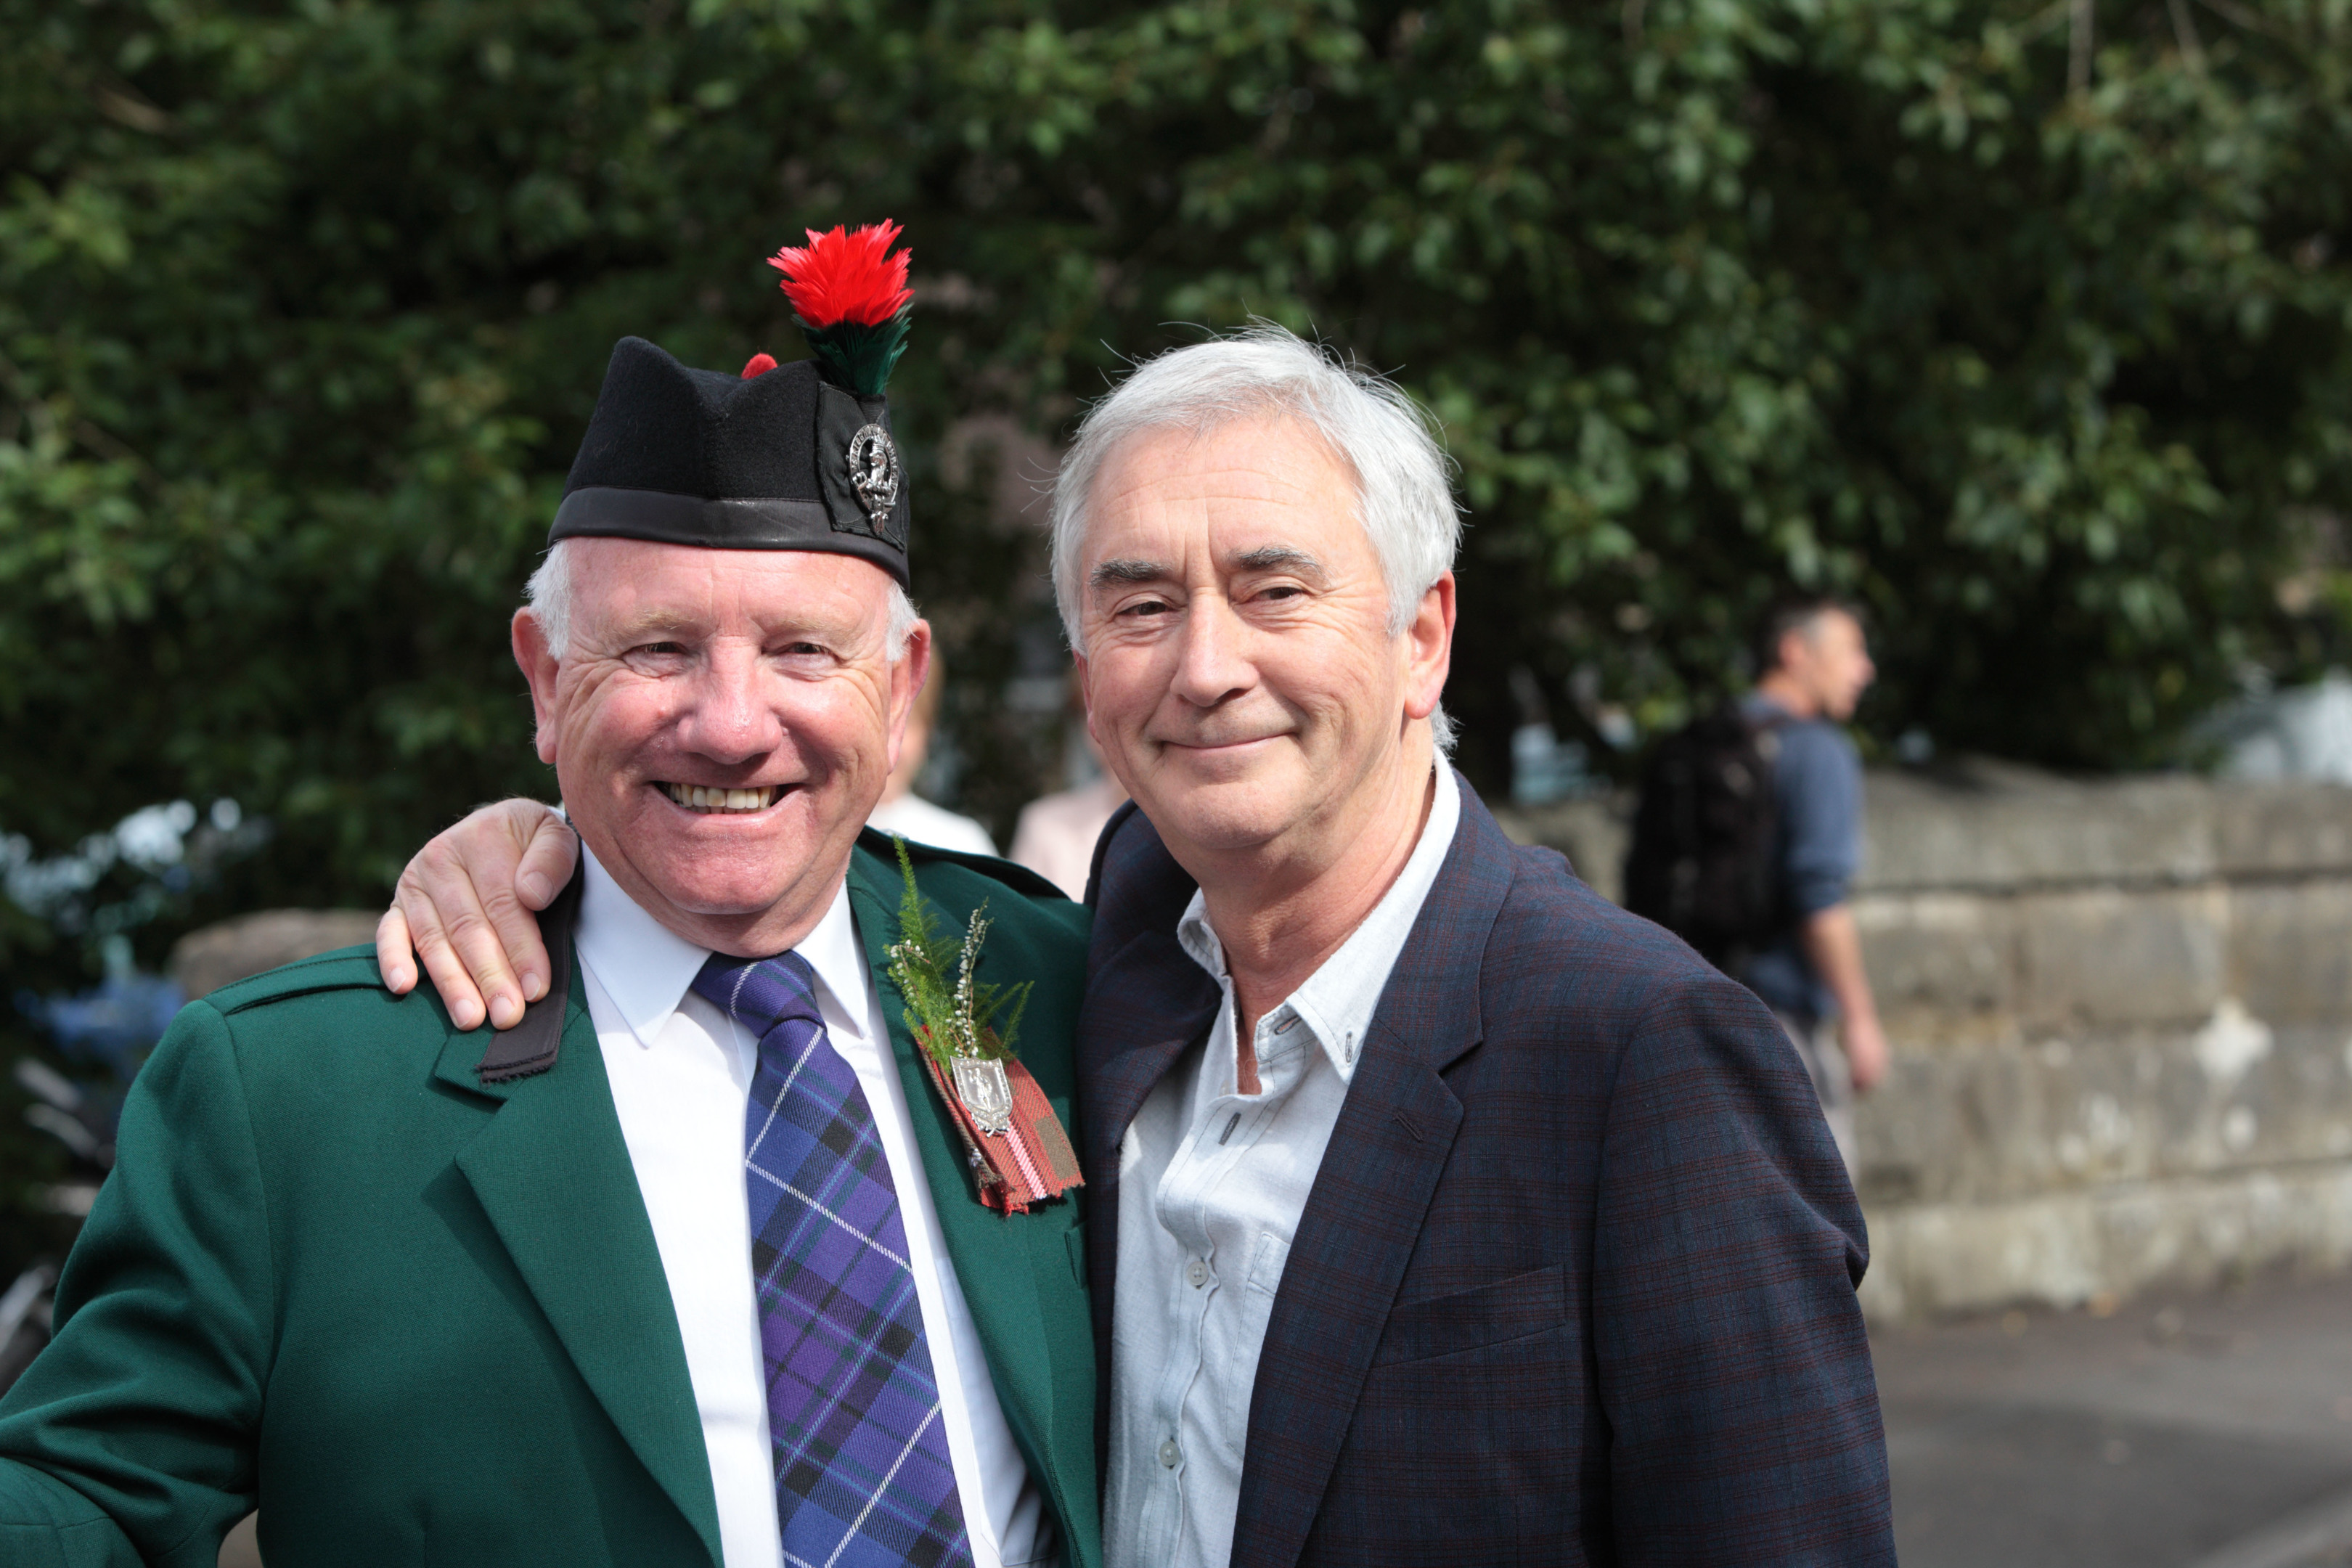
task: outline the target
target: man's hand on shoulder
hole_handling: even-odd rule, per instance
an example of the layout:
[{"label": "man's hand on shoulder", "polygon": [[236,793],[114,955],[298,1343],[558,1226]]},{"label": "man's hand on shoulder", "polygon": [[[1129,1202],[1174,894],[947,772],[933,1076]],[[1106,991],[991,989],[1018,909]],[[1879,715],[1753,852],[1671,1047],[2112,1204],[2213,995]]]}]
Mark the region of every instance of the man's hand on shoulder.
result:
[{"label": "man's hand on shoulder", "polygon": [[481,807],[435,837],[410,861],[398,879],[394,903],[380,921],[376,938],[377,959],[385,984],[395,994],[406,994],[416,984],[419,959],[459,1028],[474,1028],[487,1016],[496,1028],[509,1028],[520,1020],[526,1005],[548,993],[551,965],[535,918],[568,883],[577,865],[577,838],[561,816],[541,803],[517,798]]}]

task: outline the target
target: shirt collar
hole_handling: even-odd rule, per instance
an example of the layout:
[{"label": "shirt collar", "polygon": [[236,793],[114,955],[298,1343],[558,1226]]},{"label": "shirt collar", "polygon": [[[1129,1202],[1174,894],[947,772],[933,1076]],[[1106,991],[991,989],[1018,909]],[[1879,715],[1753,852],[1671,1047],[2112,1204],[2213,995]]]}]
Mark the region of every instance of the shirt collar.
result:
[{"label": "shirt collar", "polygon": [[[1434,788],[1430,812],[1412,852],[1388,891],[1347,940],[1265,1022],[1280,1026],[1291,1014],[1307,1026],[1343,1082],[1349,1082],[1381,994],[1459,828],[1460,789],[1452,767],[1441,757],[1433,766]],[[1188,954],[1222,983],[1228,977],[1222,945],[1208,921],[1204,897],[1197,889],[1179,922],[1177,937]]]},{"label": "shirt collar", "polygon": [[[642,1046],[650,1046],[677,1010],[712,952],[674,932],[635,902],[583,843],[583,869],[586,879],[574,940],[583,966],[592,971]],[[866,964],[856,934],[845,879],[823,918],[796,948],[836,1005],[829,1013],[862,1028],[866,1016]]]}]

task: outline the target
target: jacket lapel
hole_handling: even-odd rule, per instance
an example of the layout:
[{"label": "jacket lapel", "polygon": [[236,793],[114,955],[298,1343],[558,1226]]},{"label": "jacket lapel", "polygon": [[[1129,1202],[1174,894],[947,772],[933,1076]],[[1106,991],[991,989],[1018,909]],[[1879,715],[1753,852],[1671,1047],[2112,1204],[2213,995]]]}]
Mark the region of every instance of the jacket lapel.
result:
[{"label": "jacket lapel", "polygon": [[1480,973],[1488,936],[1512,879],[1509,845],[1465,781],[1456,836],[1388,983],[1290,1249],[1263,1345],[1250,1415],[1232,1563],[1252,1568],[1292,1568],[1306,1542],[1462,1118],[1464,1109],[1440,1074],[1481,1039]]},{"label": "jacket lapel", "polygon": [[667,1279],[620,1129],[575,963],[567,990],[548,1000],[563,1007],[560,1049],[548,1068],[509,1082],[484,1084],[478,1072],[490,1037],[483,1031],[451,1034],[436,1066],[436,1079],[463,1091],[503,1102],[456,1161],[530,1291],[592,1392],[635,1454],[698,1533],[714,1565],[721,1559],[715,1500],[699,1416]]},{"label": "jacket lapel", "polygon": [[[1085,1532],[1087,1539],[1064,1548],[1074,1564],[1099,1561],[1094,1468],[1085,1462],[1086,1422],[1094,1404],[1090,1347],[1071,1335],[1049,1335],[1038,1281],[1072,1278],[1066,1223],[1055,1224],[1050,1209],[1022,1216],[1000,1216],[979,1203],[960,1142],[904,1018],[898,992],[888,973],[887,948],[898,933],[898,906],[903,885],[896,870],[861,849],[851,859],[848,879],[856,921],[883,1008],[941,1236],[983,1347],[1000,1406],[1066,1528]],[[1020,977],[990,973],[990,954],[983,947],[981,978],[1004,984]]]}]

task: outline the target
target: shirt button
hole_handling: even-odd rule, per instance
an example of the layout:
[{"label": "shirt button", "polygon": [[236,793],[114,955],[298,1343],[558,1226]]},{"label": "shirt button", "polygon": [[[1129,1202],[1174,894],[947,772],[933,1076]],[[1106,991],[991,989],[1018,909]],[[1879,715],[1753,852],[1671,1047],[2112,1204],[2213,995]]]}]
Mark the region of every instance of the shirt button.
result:
[{"label": "shirt button", "polygon": [[1157,1453],[1164,1468],[1174,1468],[1181,1459],[1181,1451],[1173,1439],[1163,1441]]},{"label": "shirt button", "polygon": [[1186,1277],[1191,1285],[1197,1289],[1204,1285],[1209,1276],[1209,1268],[1203,1261],[1196,1258],[1190,1261],[1186,1268]]}]

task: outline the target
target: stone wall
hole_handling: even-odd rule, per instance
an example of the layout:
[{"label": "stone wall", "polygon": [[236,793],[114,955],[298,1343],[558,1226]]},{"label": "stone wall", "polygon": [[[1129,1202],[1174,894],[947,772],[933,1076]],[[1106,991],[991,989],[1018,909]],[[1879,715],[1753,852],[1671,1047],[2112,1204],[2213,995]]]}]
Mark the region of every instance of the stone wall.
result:
[{"label": "stone wall", "polygon": [[237,980],[341,947],[373,942],[381,910],[274,910],[245,915],[197,930],[182,938],[172,952],[168,972],[188,997],[200,997]]},{"label": "stone wall", "polygon": [[[1864,1304],[1877,1319],[2031,1302],[2074,1306],[2158,1284],[2199,1284],[2269,1265],[2338,1268],[2352,1262],[2352,788],[2321,784],[2213,783],[2178,776],[2083,784],[1985,763],[1936,775],[1883,773],[1870,779],[1867,863],[1853,905],[1895,1057],[1889,1081],[1859,1108],[1860,1183],[1874,1246]],[[1514,836],[1559,847],[1603,892],[1615,893],[1625,838],[1625,802],[1584,802],[1512,816]]]}]

